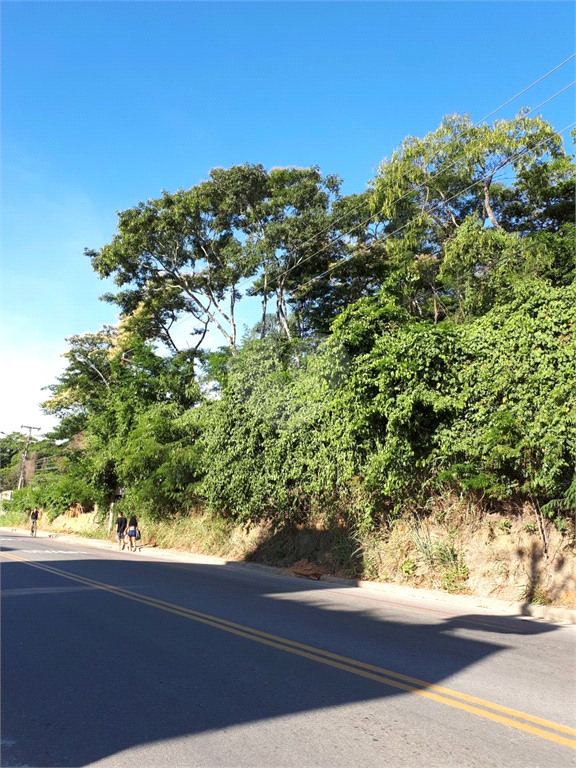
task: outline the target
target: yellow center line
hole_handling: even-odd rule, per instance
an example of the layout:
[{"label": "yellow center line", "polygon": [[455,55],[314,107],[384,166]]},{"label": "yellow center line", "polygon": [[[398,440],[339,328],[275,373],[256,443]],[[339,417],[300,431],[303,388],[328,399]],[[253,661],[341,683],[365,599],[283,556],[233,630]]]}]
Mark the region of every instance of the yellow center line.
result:
[{"label": "yellow center line", "polygon": [[553,742],[575,749],[576,740],[564,737],[562,733],[576,736],[576,729],[451,689],[346,657],[213,616],[101,582],[64,571],[48,565],[30,561],[5,552],[0,553],[4,557],[132,600],[227,632],[368,679],[444,704]]}]

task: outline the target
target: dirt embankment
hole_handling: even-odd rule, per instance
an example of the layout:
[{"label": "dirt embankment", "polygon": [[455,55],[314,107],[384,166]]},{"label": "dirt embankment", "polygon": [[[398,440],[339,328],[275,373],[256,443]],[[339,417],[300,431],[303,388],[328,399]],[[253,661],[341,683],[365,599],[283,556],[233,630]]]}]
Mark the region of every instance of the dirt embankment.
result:
[{"label": "dirt embankment", "polygon": [[511,601],[574,608],[576,604],[576,554],[573,531],[559,530],[549,521],[539,520],[533,511],[526,509],[517,515],[487,514],[455,520],[453,516],[428,518],[410,523],[403,521],[384,546],[384,551],[396,566],[394,581],[398,581],[400,574],[416,585],[497,598]]},{"label": "dirt embankment", "polygon": [[257,546],[246,556],[251,560],[290,568],[296,562],[298,570],[314,572],[314,576],[324,573],[432,589],[441,589],[451,593],[471,594],[518,602],[574,608],[576,604],[576,553],[573,530],[559,530],[549,521],[539,520],[533,510],[527,509],[513,515],[463,513],[459,505],[422,517],[416,516],[404,517],[392,523],[386,531],[351,537],[336,526],[301,526],[270,533],[262,530]]},{"label": "dirt embankment", "polygon": [[[314,524],[287,527],[273,531],[266,525],[245,528],[206,514],[187,516],[168,522],[142,522],[143,544],[256,562],[299,570],[313,578],[326,574],[429,588],[535,604],[576,608],[576,553],[573,523],[567,522],[563,531],[529,507],[511,511],[510,515],[480,513],[456,503],[438,508],[425,516],[412,515],[398,519],[383,532],[351,535],[341,524],[317,520]],[[60,516],[50,524],[42,520],[44,530],[73,533],[94,537],[107,537],[107,522],[94,513],[81,514],[76,510],[69,515]]]}]

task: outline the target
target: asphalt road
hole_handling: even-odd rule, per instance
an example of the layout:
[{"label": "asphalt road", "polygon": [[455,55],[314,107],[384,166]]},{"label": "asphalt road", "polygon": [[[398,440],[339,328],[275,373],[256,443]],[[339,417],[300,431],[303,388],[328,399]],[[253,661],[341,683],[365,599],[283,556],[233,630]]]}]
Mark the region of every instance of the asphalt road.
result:
[{"label": "asphalt road", "polygon": [[259,768],[405,768],[530,767],[562,768],[576,764],[576,716],[574,700],[576,628],[470,610],[456,605],[280,576],[257,568],[174,561],[62,540],[0,533],[2,674],[1,766],[49,766]]}]

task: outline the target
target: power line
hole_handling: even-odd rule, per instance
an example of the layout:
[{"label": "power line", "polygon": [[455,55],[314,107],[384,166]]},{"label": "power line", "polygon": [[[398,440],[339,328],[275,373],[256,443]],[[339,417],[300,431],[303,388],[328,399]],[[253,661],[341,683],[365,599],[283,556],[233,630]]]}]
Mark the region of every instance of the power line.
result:
[{"label": "power line", "polygon": [[[576,57],[576,54],[572,54],[547,72],[486,115],[461,134],[460,138],[462,138],[475,128],[534,87]],[[545,104],[549,102],[574,85],[576,81],[572,82],[525,113],[527,115],[542,107]],[[321,252],[338,240],[350,234],[349,232],[339,236],[319,250],[309,256],[304,260],[285,271],[281,276],[285,276],[290,271]],[[324,276],[342,264],[354,257],[354,253],[352,255],[332,266],[323,273],[312,278],[303,285],[298,288],[300,290],[316,280]],[[352,231],[366,225],[376,215],[372,215],[362,222],[354,226],[351,230]],[[183,323],[191,319],[186,317],[171,326],[171,330],[176,328]],[[244,287],[251,280],[246,280],[238,284],[237,289]],[[455,161],[441,170],[445,171],[452,167],[458,161]],[[358,211],[363,206],[359,206],[352,209],[347,215]],[[314,240],[311,239],[300,244],[300,249]],[[345,218],[341,217],[333,220],[332,225]],[[317,233],[316,237],[324,232],[329,231],[330,227]],[[393,202],[397,203],[404,199],[406,194]],[[386,235],[389,237],[397,233],[400,229]],[[560,134],[572,126],[570,126],[557,133]],[[482,179],[472,185],[473,186],[482,181]],[[96,381],[96,377],[88,377]],[[84,387],[79,388],[87,392]],[[465,190],[458,193],[463,194]],[[423,185],[416,185],[416,187]]]},{"label": "power line", "polygon": [[[576,57],[576,53],[572,55],[509,99],[465,130],[458,138],[462,139],[473,130],[495,114],[537,85],[572,59]],[[539,109],[546,104],[574,85],[576,81],[573,81],[566,86],[525,113],[526,116]],[[315,238],[311,238],[298,245],[301,248],[313,242]],[[241,288],[250,282],[250,278],[238,284],[237,289]],[[458,161],[454,162],[443,168],[442,171],[450,170]],[[333,220],[332,225],[341,221],[347,217],[343,216]],[[315,237],[329,231],[331,227],[319,231]],[[350,211],[348,215],[361,209],[362,206],[358,206]],[[404,199],[406,194],[395,201],[397,203]],[[432,159],[437,156],[440,152],[436,152],[430,157]],[[323,248],[310,257],[311,258],[318,253],[322,252]],[[439,171],[431,176],[433,177],[438,175]],[[280,276],[285,276],[288,271]],[[373,216],[366,220],[369,221]]]},{"label": "power line", "polygon": [[[576,54],[573,54],[540,78],[483,118],[461,134],[460,139],[486,119],[491,116],[524,93],[525,93],[576,56]],[[349,232],[341,234],[325,245],[320,249],[293,266],[284,271],[280,276],[285,276],[292,270],[308,261],[342,238],[348,236],[354,230],[364,226],[378,214],[374,214],[355,225]],[[302,285],[297,288],[300,291],[312,283],[324,277],[338,267],[354,258],[356,254],[350,254],[350,256],[346,257],[330,267],[320,274],[312,278]],[[569,88],[576,84],[576,79],[525,113],[527,115],[533,112],[554,99]],[[445,204],[479,184],[483,183],[484,179],[480,179],[441,203]],[[500,171],[527,151],[534,149],[536,147],[530,147],[513,156],[508,162],[501,166]],[[554,136],[562,134],[572,126],[570,125],[560,131],[557,131],[535,146],[549,140]],[[392,202],[396,203],[401,202],[406,196],[423,185],[418,183],[409,192]],[[393,232],[387,234],[385,240],[402,231],[408,225],[404,225]],[[177,327],[183,323],[189,321],[188,316],[172,325],[172,329]],[[454,166],[459,161],[455,161],[442,169],[443,172]],[[237,288],[243,287],[249,281],[245,281],[237,286]],[[309,240],[299,246],[301,247],[312,240]],[[438,170],[432,177],[439,174]],[[359,210],[360,206],[354,210]]]},{"label": "power line", "polygon": [[495,110],[484,117],[480,122],[483,122],[508,105],[559,69],[576,57],[576,53],[570,56],[550,70],[531,84],[511,98]]},{"label": "power line", "polygon": [[[347,232],[337,236],[332,240],[317,251],[288,268],[277,277],[281,278],[284,277],[292,271],[322,252],[332,245],[348,235],[353,231],[368,224],[372,219],[376,218],[379,214],[375,213],[357,224]],[[568,89],[576,84],[576,79],[542,102],[535,107],[527,111],[524,115],[527,116],[555,98]],[[425,187],[426,183],[414,184],[412,188],[406,193],[392,202],[392,204],[397,204],[412,194],[414,190]],[[430,180],[452,168],[458,163],[458,159],[430,175]],[[461,139],[475,127],[480,124],[478,123],[473,126],[462,133],[458,138]],[[243,287],[247,282],[239,284],[238,288]],[[431,158],[432,159],[439,153],[434,153]],[[352,209],[353,212],[361,208]],[[298,246],[302,248],[305,243]],[[442,203],[450,202],[447,200]],[[336,219],[335,222],[342,219]],[[322,234],[321,230],[318,234]]]},{"label": "power line", "polygon": [[[526,147],[512,156],[504,163],[493,176],[494,179],[498,173],[528,152],[533,150],[540,145],[550,141],[553,137],[562,135],[566,131],[575,126],[576,122],[573,122],[543,139],[535,145],[531,147]],[[333,265],[323,273],[312,278],[299,287],[299,291],[307,287],[307,286],[320,279],[350,260],[356,256],[352,254]],[[441,202],[445,204],[458,197],[487,180],[486,177],[482,177],[456,193],[451,197]],[[387,233],[385,239],[389,238],[403,230],[407,224],[390,233]],[[539,244],[537,243],[529,243],[524,249],[524,253]],[[99,380],[94,376],[87,374],[89,379],[95,381]],[[77,387],[78,390],[86,392],[89,391],[84,387]],[[31,429],[41,429],[33,427],[21,427]]]},{"label": "power line", "polygon": [[[575,122],[556,132],[537,143],[534,147],[526,148],[509,159],[506,163],[502,165],[498,172],[512,163],[528,151],[532,150],[539,145],[548,141],[554,136],[560,135],[574,126],[576,126]],[[298,290],[302,290],[315,281],[325,276],[338,267],[354,258],[356,254],[351,254],[330,267],[324,272],[312,278],[305,283],[298,287]],[[484,177],[477,180],[465,188],[456,193],[451,197],[442,201],[443,205],[460,196],[477,185],[484,183],[487,179]],[[405,224],[392,232],[387,234],[383,239],[388,239],[402,231],[409,225]]]},{"label": "power line", "polygon": [[[513,155],[504,163],[500,167],[496,173],[492,174],[493,180],[505,168],[513,163],[526,153],[549,141],[556,136],[560,136],[565,132],[576,125],[575,121],[559,131],[555,131],[550,135],[539,141],[534,146],[526,147]],[[300,290],[319,279],[325,276],[343,264],[353,259],[356,254],[349,254],[351,255],[341,260],[322,273],[312,278],[298,288]],[[483,177],[473,182],[442,202],[443,205],[464,194],[473,188],[487,181],[487,177]],[[405,224],[392,232],[386,234],[383,240],[388,239],[404,230],[409,224]],[[89,391],[84,387],[77,387],[81,391]],[[97,381],[96,377],[87,375],[93,381]],[[433,206],[431,210],[441,205],[438,202],[437,206]],[[524,250],[530,250],[530,244]]]},{"label": "power line", "polygon": [[[576,54],[573,54],[556,66],[465,130],[458,138],[462,139],[482,123],[548,77],[563,66],[569,61],[575,58]],[[375,213],[352,227],[348,232],[338,235],[316,251],[297,263],[287,268],[273,279],[277,280],[286,277],[289,273],[298,268],[311,259],[323,252],[337,242],[348,236],[354,231],[366,225],[379,214]],[[313,242],[321,235],[329,231],[336,224],[362,208],[362,204],[352,209],[344,216],[333,219],[330,226],[320,230],[314,237],[300,243],[298,248],[302,248]],[[551,101],[576,84],[576,79],[526,112],[523,116],[527,116]],[[429,178],[434,178],[441,173],[447,171],[458,163],[457,159],[432,174]],[[409,191],[392,202],[396,204],[403,200],[416,189],[421,188],[425,184],[417,184]],[[234,290],[238,290],[253,282],[253,278],[247,278],[236,285]],[[173,324],[172,329],[176,328],[183,323],[189,321],[190,318],[186,317]],[[287,255],[295,255],[295,249],[291,249]],[[439,151],[431,155],[431,160],[438,156]]]}]

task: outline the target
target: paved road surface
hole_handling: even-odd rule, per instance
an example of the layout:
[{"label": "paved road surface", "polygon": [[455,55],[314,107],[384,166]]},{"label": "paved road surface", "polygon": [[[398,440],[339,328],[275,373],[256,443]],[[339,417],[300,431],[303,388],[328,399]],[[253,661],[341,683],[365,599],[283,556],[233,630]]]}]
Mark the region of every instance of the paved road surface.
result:
[{"label": "paved road surface", "polygon": [[280,576],[255,568],[172,561],[61,540],[2,533],[1,537],[2,635],[1,766],[195,767],[210,768],[458,768],[477,767],[560,768],[575,765],[576,723],[574,699],[576,627],[494,615],[479,608],[472,614],[460,606]]}]

